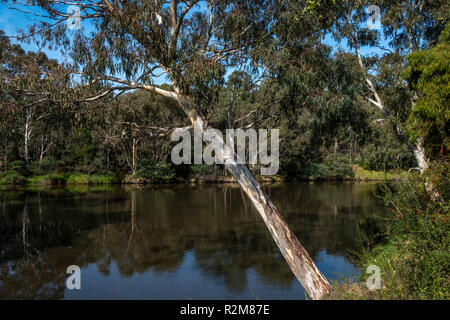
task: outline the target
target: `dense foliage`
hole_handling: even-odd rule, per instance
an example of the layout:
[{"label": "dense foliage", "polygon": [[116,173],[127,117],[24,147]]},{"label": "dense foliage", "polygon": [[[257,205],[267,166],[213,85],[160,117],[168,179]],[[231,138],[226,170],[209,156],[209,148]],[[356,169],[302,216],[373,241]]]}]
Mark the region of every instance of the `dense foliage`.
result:
[{"label": "dense foliage", "polygon": [[[409,175],[408,179],[402,183],[384,187],[379,193],[386,203],[387,215],[368,219],[361,226],[365,233],[362,249],[357,252],[362,266],[362,281],[367,279],[366,268],[373,264],[380,268],[382,285],[381,290],[368,291],[361,286],[337,286],[333,297],[338,298],[415,299],[450,299],[449,277],[450,265],[450,209],[448,200],[450,195],[449,159],[444,155],[448,147],[448,96],[449,84],[448,33],[450,29],[447,25],[439,44],[430,49],[416,52],[409,57],[409,64],[405,72],[413,89],[417,90],[418,100],[413,106],[408,120],[409,128],[413,136],[423,136],[428,142],[429,154],[434,158],[430,167],[422,176],[417,173]],[[433,192],[429,192],[432,185]]]},{"label": "dense foliage", "polygon": [[[388,212],[385,216],[372,218],[362,224],[366,236],[362,247],[357,253],[358,260],[362,265],[361,270],[362,286],[356,285],[336,286],[335,298],[360,299],[450,299],[450,287],[448,283],[450,266],[450,224],[450,213],[448,201],[450,194],[448,172],[444,172],[448,165],[448,161],[443,165],[437,165],[430,170],[437,170],[441,175],[440,183],[437,189],[443,197],[437,201],[430,200],[430,196],[425,187],[425,179],[417,174],[410,176],[408,180],[397,186],[385,187],[380,193],[386,203]],[[369,265],[375,265],[379,267],[381,272],[381,290],[368,291],[365,285],[368,275],[366,271]]]},{"label": "dense foliage", "polygon": [[405,76],[413,89],[420,92],[418,99],[413,106],[410,114],[408,120],[409,129],[414,137],[422,136],[427,140],[431,155],[435,157],[444,155],[444,148],[448,149],[450,145],[448,136],[450,120],[450,109],[448,105],[450,98],[450,27],[447,25],[446,29],[442,32],[439,43],[434,47],[429,49],[416,52],[408,57],[408,64],[405,70]]}]

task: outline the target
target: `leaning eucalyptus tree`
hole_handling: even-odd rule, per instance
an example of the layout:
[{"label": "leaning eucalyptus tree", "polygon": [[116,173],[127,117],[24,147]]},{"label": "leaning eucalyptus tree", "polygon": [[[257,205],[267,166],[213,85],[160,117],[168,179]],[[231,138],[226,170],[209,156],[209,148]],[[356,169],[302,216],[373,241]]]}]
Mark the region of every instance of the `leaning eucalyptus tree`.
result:
[{"label": "leaning eucalyptus tree", "polygon": [[[269,69],[265,67],[270,63],[267,54],[283,44],[275,33],[281,30],[278,21],[284,22],[286,3],[274,0],[242,0],[172,1],[150,0],[122,1],[118,0],[46,1],[36,1],[41,10],[30,13],[43,16],[43,23],[24,35],[40,36],[42,40],[51,42],[67,50],[73,62],[72,69],[85,85],[100,85],[101,90],[85,99],[85,101],[94,101],[115,92],[140,89],[150,91],[174,100],[188,117],[192,124],[203,130],[207,128],[211,103],[214,99],[227,71],[245,66],[246,71],[256,73]],[[227,169],[235,178],[260,214],[273,238],[290,267],[311,298],[319,299],[331,290],[330,284],[320,272],[278,210],[247,167],[235,161],[234,151],[225,144],[220,136],[216,135],[213,141],[224,146],[222,150],[216,151],[216,157],[224,162]],[[163,89],[154,83],[162,74],[170,81],[172,90]],[[67,30],[67,21],[81,25],[81,29]],[[306,7],[309,1],[299,1],[298,7],[299,12]],[[160,128],[163,133],[168,128]],[[300,14],[295,17],[301,20]]]}]

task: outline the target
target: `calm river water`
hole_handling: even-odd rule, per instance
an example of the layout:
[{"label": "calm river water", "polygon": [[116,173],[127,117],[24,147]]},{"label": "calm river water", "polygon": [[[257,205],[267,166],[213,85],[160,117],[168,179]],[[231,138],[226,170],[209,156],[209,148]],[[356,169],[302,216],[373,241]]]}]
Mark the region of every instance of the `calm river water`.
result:
[{"label": "calm river water", "polygon": [[[114,187],[93,188],[83,187],[43,190],[0,189],[0,299],[305,299],[305,293],[281,255],[261,219],[240,189],[234,186],[212,185],[207,186],[168,185],[142,188]],[[334,280],[356,276],[358,271],[347,257],[348,250],[356,247],[360,224],[367,216],[382,211],[382,206],[374,195],[375,184],[322,183],[318,184],[298,183],[264,187],[327,279]],[[81,269],[81,290],[69,290],[66,286],[67,275],[66,270],[69,265],[78,265]]]}]

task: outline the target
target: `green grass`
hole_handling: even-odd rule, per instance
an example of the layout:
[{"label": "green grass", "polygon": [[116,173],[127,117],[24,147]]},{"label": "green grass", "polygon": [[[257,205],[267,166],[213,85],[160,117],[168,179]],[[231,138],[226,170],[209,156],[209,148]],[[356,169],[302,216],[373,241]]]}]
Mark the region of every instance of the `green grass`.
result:
[{"label": "green grass", "polygon": [[376,181],[399,180],[405,179],[408,174],[404,171],[386,171],[388,172],[367,170],[358,165],[341,164],[309,163],[304,169],[301,174],[301,178],[314,181],[317,180],[329,181],[336,180],[346,180],[369,181]]},{"label": "green grass", "polygon": [[73,173],[68,175],[66,180],[66,184],[87,184],[91,185],[114,184],[119,183],[121,182],[121,178],[117,175],[113,174],[100,174],[90,175],[78,173]]},{"label": "green grass", "polygon": [[[125,182],[122,178],[114,174],[94,174],[90,175],[82,173],[54,173],[40,174],[24,173],[15,169],[0,173],[0,185],[63,185],[84,184],[88,185],[107,184],[115,184]],[[329,164],[321,163],[310,163],[304,170],[300,177],[306,180],[362,180],[366,181],[399,180],[407,176],[406,172],[383,172],[366,170],[357,165],[350,166],[344,163],[333,163]],[[141,167],[136,177],[132,177],[126,180],[130,182],[141,180],[157,182],[166,181],[189,181],[203,178],[213,182],[216,180],[221,181],[223,174],[219,167],[210,165],[192,165],[188,179],[176,175],[175,171],[170,165],[157,163]],[[279,181],[284,180],[279,176],[262,177],[260,181]]]},{"label": "green grass", "polygon": [[88,185],[93,185],[114,184],[121,183],[122,181],[121,177],[115,174],[99,174],[89,175],[81,173],[60,173],[36,174],[26,177],[17,171],[15,170],[11,170],[0,173],[0,185],[27,185],[32,186],[69,185],[83,184]]},{"label": "green grass", "polygon": [[89,180],[90,184],[96,185],[109,184],[116,184],[121,182],[121,178],[117,175],[113,174],[105,174],[101,175],[93,175],[89,176]]},{"label": "green grass", "polygon": [[356,180],[372,181],[395,180],[400,180],[406,178],[407,174],[406,172],[402,171],[394,171],[396,172],[389,171],[385,172],[381,171],[377,171],[367,170],[357,165],[353,165],[352,169],[353,177]]},{"label": "green grass", "polygon": [[[361,275],[360,282],[355,284],[336,285],[330,299],[391,299],[395,300],[412,299],[450,299],[450,208],[448,204],[448,183],[442,184],[440,188],[436,188],[440,195],[439,199],[431,199],[425,187],[426,178],[412,174],[408,179],[394,188],[386,187],[382,195],[388,207],[386,216],[377,218],[375,222],[361,224],[361,229],[364,235],[364,244],[357,252],[357,261],[361,268]],[[369,291],[365,283],[368,276],[365,272],[370,265],[375,265],[380,268],[382,288],[378,290]]]},{"label": "green grass", "polygon": [[88,174],[74,173],[70,173],[72,174],[69,174],[66,180],[66,184],[89,184]]}]

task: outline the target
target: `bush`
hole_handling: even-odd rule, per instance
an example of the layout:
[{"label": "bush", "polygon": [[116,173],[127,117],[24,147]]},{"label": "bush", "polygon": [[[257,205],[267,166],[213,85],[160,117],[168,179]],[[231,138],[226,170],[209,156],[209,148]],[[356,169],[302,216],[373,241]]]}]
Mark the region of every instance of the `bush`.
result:
[{"label": "bush", "polygon": [[331,155],[326,158],[323,163],[308,163],[304,169],[302,175],[310,179],[317,180],[340,180],[347,179],[352,177],[352,168],[350,158],[346,156],[342,155]]},{"label": "bush", "polygon": [[18,161],[13,161],[9,163],[9,168],[11,171],[15,171],[16,173],[25,177],[29,176],[31,174],[29,170],[28,170],[26,166],[25,161],[17,160]]},{"label": "bush", "polygon": [[[40,172],[47,173],[49,173],[57,170],[58,169],[59,161],[52,157],[44,157],[41,162],[40,167]],[[34,161],[31,165],[33,171],[35,172],[39,172],[39,161]]]},{"label": "bush", "polygon": [[52,173],[54,174],[50,174],[33,176],[28,179],[28,183],[34,185],[38,184],[41,185],[52,185],[65,184],[66,182],[66,175],[64,174],[58,174]]},{"label": "bush", "polygon": [[143,159],[138,163],[136,171],[136,176],[141,178],[148,179],[155,181],[160,181],[173,180],[176,176],[175,172],[175,168],[173,167],[172,163],[160,162],[154,162],[147,159]]},{"label": "bush", "polygon": [[315,180],[318,179],[327,179],[330,175],[330,171],[328,167],[328,166],[323,163],[308,163],[305,167],[303,171],[303,175],[310,178]]},{"label": "bush", "polygon": [[[363,268],[362,275],[368,265],[378,265],[381,270],[381,276],[383,287],[374,297],[389,299],[450,299],[450,249],[449,224],[450,220],[448,198],[443,196],[448,185],[436,189],[441,195],[441,199],[433,200],[426,188],[424,183],[430,179],[415,174],[397,187],[396,191],[393,187],[385,188],[383,196],[388,206],[388,218],[379,217],[378,223],[370,222],[373,234],[368,237],[371,241],[366,251],[361,252]],[[373,240],[382,242],[372,248]]]},{"label": "bush", "polygon": [[279,174],[289,179],[289,178],[293,178],[295,176],[300,172],[302,172],[301,163],[302,162],[297,159],[295,159],[289,158],[285,160],[280,162],[280,167]]},{"label": "bush", "polygon": [[209,176],[213,175],[215,176],[220,175],[221,168],[218,166],[207,164],[199,164],[197,165],[192,165],[191,168],[191,174],[195,176]]},{"label": "bush", "polygon": [[79,173],[74,173],[69,175],[66,179],[66,183],[69,184],[86,184],[93,185],[110,184],[114,184],[122,182],[120,176],[113,174],[94,175],[90,175]]},{"label": "bush", "polygon": [[121,180],[120,176],[113,174],[105,174],[101,175],[93,175],[89,176],[89,183],[94,185],[109,184],[113,184],[120,183],[122,179]]},{"label": "bush", "polygon": [[0,184],[6,184],[15,185],[26,184],[27,180],[25,176],[24,176],[19,172],[15,170],[9,170],[0,174]]},{"label": "bush", "polygon": [[68,184],[89,184],[89,179],[87,174],[76,173],[72,173],[67,177],[66,182]]}]

